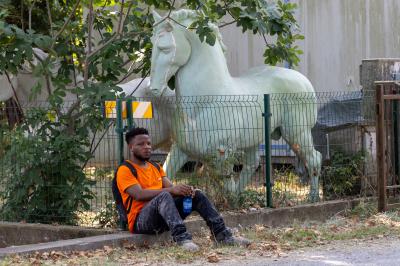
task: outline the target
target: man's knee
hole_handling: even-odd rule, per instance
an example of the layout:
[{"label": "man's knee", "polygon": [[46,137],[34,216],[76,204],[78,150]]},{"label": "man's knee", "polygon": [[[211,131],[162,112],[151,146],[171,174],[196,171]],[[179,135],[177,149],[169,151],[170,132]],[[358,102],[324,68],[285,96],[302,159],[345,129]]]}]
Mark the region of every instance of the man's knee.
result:
[{"label": "man's knee", "polygon": [[207,197],[201,190],[197,189],[195,191],[195,195],[194,197],[198,199],[208,199]]},{"label": "man's knee", "polygon": [[173,198],[171,194],[168,192],[164,191],[162,192],[159,194],[158,194],[156,198],[164,200],[173,200]]}]

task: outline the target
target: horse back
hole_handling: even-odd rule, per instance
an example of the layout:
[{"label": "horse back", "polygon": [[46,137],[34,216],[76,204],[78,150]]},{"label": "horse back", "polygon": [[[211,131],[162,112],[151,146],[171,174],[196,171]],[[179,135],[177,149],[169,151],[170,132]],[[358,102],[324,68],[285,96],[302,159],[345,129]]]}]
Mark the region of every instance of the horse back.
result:
[{"label": "horse back", "polygon": [[294,70],[280,67],[268,66],[262,66],[258,67],[252,68],[242,75],[236,78],[236,83],[240,86],[243,93],[254,94],[273,94],[280,93],[284,94],[293,93],[300,93],[309,94],[312,96],[316,95],[314,89],[310,81],[303,75],[299,72]]}]

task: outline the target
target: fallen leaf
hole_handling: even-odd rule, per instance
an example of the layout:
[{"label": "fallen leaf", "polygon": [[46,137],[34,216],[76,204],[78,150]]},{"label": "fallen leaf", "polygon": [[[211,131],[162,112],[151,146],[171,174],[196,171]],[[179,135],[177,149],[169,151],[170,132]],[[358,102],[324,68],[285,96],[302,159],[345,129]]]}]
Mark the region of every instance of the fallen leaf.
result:
[{"label": "fallen leaf", "polygon": [[109,246],[104,246],[103,249],[107,252],[109,252],[114,251],[112,250],[114,249]]},{"label": "fallen leaf", "polygon": [[136,250],[136,246],[133,244],[127,244],[123,246],[125,249],[133,251],[134,250]]},{"label": "fallen leaf", "polygon": [[265,229],[264,225],[255,225],[255,231],[257,232],[264,231],[266,228]]},{"label": "fallen leaf", "polygon": [[267,251],[274,251],[279,249],[277,248],[279,248],[277,244],[273,243],[262,243],[261,246],[262,250]]},{"label": "fallen leaf", "polygon": [[334,232],[338,232],[339,230],[339,229],[336,225],[332,225],[330,228],[331,231]]},{"label": "fallen leaf", "polygon": [[79,254],[79,256],[83,257],[87,257],[85,252],[83,251],[81,251],[77,254]]},{"label": "fallen leaf", "polygon": [[252,243],[246,247],[251,250],[256,250],[258,248],[256,243]]},{"label": "fallen leaf", "polygon": [[376,222],[372,220],[368,220],[370,221],[367,221],[367,225],[373,227],[371,226],[376,226]]},{"label": "fallen leaf", "polygon": [[208,262],[212,263],[216,263],[220,261],[220,260],[216,253],[211,253],[213,254],[209,254],[207,257]]}]

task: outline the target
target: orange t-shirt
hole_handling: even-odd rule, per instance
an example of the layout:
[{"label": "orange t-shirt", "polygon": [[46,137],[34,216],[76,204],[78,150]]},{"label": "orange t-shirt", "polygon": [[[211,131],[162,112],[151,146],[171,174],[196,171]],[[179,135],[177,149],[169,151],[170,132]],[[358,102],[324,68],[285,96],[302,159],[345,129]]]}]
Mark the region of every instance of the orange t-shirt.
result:
[{"label": "orange t-shirt", "polygon": [[[125,191],[129,187],[138,184],[144,189],[151,189],[153,190],[162,189],[162,178],[166,175],[162,168],[158,169],[150,163],[148,163],[146,168],[140,166],[128,160],[135,168],[137,173],[137,178],[133,175],[128,167],[123,165],[118,168],[117,175],[117,181],[118,189],[120,190],[123,201],[126,208],[127,199],[130,195]],[[128,214],[128,226],[130,231],[133,232],[134,224],[136,217],[141,210],[147,202],[141,201],[132,200],[132,204],[130,212]]]}]

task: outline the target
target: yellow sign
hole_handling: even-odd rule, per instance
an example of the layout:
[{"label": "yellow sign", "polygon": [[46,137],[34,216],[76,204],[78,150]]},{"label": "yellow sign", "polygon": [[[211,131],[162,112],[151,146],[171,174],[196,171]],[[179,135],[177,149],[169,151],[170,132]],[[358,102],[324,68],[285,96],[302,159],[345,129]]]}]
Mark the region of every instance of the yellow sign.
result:
[{"label": "yellow sign", "polygon": [[[149,119],[153,118],[152,103],[150,102],[146,102],[132,101],[132,108],[133,118],[136,118]],[[116,103],[116,101],[105,101],[105,114],[106,118],[117,118]],[[122,103],[122,115],[123,119],[127,119],[127,114],[126,103],[124,100]]]}]

